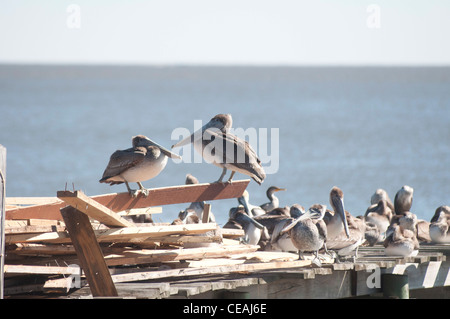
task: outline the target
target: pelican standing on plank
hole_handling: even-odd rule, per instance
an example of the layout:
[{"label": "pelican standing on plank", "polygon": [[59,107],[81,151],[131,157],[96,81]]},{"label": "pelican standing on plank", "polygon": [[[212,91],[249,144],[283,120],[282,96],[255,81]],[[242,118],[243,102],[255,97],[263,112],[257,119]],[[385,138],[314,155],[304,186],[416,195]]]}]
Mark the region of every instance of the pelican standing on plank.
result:
[{"label": "pelican standing on plank", "polygon": [[450,206],[439,206],[436,210],[434,215],[431,220],[429,227],[429,232],[432,242],[437,243],[450,243]]},{"label": "pelican standing on plank", "polygon": [[173,145],[172,148],[184,146],[189,143],[193,143],[194,147],[202,156],[206,161],[215,165],[223,169],[222,173],[217,182],[221,182],[226,174],[228,169],[232,171],[228,181],[231,182],[236,171],[249,176],[255,180],[260,186],[265,178],[265,173],[260,160],[255,152],[248,142],[237,137],[229,132],[232,124],[232,118],[230,114],[218,114],[199,130],[195,132],[190,136]]},{"label": "pelican standing on plank", "polygon": [[[141,182],[154,178],[164,169],[168,161],[168,157],[173,158],[182,159],[179,155],[175,154],[143,135],[137,135],[132,138],[132,148],[122,150],[118,150],[111,155],[109,162],[99,183],[108,183],[111,185],[125,183],[129,194],[135,198],[140,192],[147,197],[148,195],[148,190],[144,188]],[[129,186],[130,181],[138,184],[140,190],[132,190]]]},{"label": "pelican standing on plank", "polygon": [[270,202],[263,204],[260,207],[266,211],[267,212],[269,212],[273,210],[274,209],[279,207],[279,200],[275,195],[274,193],[280,191],[284,191],[287,189],[276,187],[277,186],[272,186],[268,188],[266,192],[266,195],[270,201]]},{"label": "pelican standing on plank", "polygon": [[327,225],[327,248],[333,250],[337,251],[338,256],[345,256],[356,250],[355,257],[357,256],[357,249],[365,241],[365,227],[364,222],[353,218],[350,213],[346,212],[344,208],[344,193],[339,187],[333,187],[330,193],[330,203],[334,210],[334,215],[327,214],[325,221]]},{"label": "pelican standing on plank", "polygon": [[280,234],[287,232],[289,232],[290,237],[294,246],[298,249],[299,255],[299,259],[304,259],[303,252],[308,251],[314,252],[315,256],[314,263],[320,267],[321,263],[319,259],[318,252],[324,245],[326,236],[326,228],[318,227],[321,224],[317,224],[312,220],[317,220],[322,219],[325,213],[326,206],[322,205],[315,205],[306,212],[296,219],[289,225],[282,230]]}]

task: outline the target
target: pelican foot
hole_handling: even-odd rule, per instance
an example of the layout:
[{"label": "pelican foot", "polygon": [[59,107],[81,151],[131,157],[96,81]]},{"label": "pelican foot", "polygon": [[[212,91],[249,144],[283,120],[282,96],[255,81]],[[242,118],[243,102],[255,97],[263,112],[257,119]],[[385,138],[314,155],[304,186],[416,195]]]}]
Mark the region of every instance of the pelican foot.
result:
[{"label": "pelican foot", "polygon": [[131,197],[136,198],[139,194],[140,193],[143,191],[139,189],[137,190],[130,190],[129,195],[130,193]]},{"label": "pelican foot", "polygon": [[143,197],[148,197],[149,195],[149,190],[145,188],[141,189],[140,192],[145,196]]}]

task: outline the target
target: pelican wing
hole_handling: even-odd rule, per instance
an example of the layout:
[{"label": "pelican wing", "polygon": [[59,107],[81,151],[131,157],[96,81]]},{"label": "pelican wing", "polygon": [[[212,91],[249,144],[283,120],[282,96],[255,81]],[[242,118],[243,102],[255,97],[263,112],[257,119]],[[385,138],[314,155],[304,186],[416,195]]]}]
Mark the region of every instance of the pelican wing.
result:
[{"label": "pelican wing", "polygon": [[125,150],[118,150],[111,155],[109,162],[103,174],[102,178],[99,182],[108,182],[108,179],[113,177],[119,175],[128,169],[135,166],[139,163],[143,161],[146,155],[147,151],[146,147],[138,147],[134,148],[130,148]]}]

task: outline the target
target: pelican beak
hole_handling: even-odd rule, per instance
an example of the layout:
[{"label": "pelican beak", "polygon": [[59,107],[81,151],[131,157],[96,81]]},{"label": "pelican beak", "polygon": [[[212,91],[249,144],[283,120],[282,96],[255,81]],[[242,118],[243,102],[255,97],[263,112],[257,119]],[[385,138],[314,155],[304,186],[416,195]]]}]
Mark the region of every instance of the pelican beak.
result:
[{"label": "pelican beak", "polygon": [[162,153],[171,158],[179,159],[183,158],[181,156],[172,152],[164,147],[160,145],[155,142],[152,141],[152,143],[160,149]]},{"label": "pelican beak", "polygon": [[336,209],[336,211],[335,213],[339,214],[343,223],[345,232],[348,239],[350,237],[347,220],[345,212],[344,207],[343,199],[339,197],[333,197],[332,200],[334,205]]},{"label": "pelican beak", "polygon": [[213,127],[214,126],[211,122],[211,121],[206,124],[200,129],[194,132],[194,133],[175,144],[171,147],[172,149],[178,147],[180,147],[186,145],[190,143],[193,143],[203,138],[203,132],[209,128]]}]

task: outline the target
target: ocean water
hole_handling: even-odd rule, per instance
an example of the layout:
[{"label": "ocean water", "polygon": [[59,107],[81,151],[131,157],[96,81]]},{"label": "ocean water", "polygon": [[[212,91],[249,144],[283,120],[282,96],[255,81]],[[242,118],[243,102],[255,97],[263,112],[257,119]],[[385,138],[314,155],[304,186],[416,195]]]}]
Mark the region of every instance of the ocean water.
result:
[{"label": "ocean water", "polygon": [[[288,189],[277,194],[282,205],[300,204],[307,207],[315,203],[329,204],[329,192],[335,184],[345,193],[345,208],[355,216],[363,214],[370,203],[370,198],[377,188],[385,188],[393,201],[396,192],[403,185],[409,185],[415,189],[412,211],[421,218],[429,221],[438,205],[450,205],[450,67],[421,68],[391,67],[222,67],[86,66],[34,66],[0,65],[0,143],[7,148],[7,196],[56,196],[57,190],[80,189],[89,195],[126,191],[125,185],[110,186],[98,183],[113,151],[130,147],[132,135],[143,134],[169,148],[175,141],[170,137],[176,128],[185,128],[193,132],[195,119],[206,122],[216,114],[229,112],[233,117],[233,128],[277,129],[280,143],[270,144],[269,150],[279,159],[279,167],[273,174],[269,174],[261,187],[252,180],[248,188],[252,205],[267,202],[265,191],[271,184]],[[213,182],[220,176],[221,169],[206,163],[175,163],[170,161],[158,177],[143,183],[148,188],[183,184],[187,173],[191,173],[202,182]],[[229,208],[238,204],[234,198],[210,203],[220,225],[227,221]],[[153,216],[155,221],[171,222],[186,204],[165,206],[162,214]],[[235,179],[248,178],[237,172]]]}]

